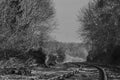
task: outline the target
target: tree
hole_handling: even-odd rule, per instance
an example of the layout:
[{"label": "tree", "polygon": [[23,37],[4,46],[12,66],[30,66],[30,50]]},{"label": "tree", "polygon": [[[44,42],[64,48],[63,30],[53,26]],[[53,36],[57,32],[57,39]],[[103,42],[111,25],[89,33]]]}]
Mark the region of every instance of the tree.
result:
[{"label": "tree", "polygon": [[99,54],[104,53],[104,52],[109,54],[110,56],[112,52],[114,47],[117,45],[119,45],[120,38],[119,34],[120,36],[120,9],[119,11],[120,7],[120,0],[94,0],[93,2],[89,2],[88,7],[89,8],[85,8],[82,12],[83,14],[82,18],[80,14],[78,17],[79,21],[82,25],[82,28],[79,29],[79,34],[84,38],[86,42],[90,43],[92,46],[91,54],[89,55],[95,56]]},{"label": "tree", "polygon": [[0,48],[14,48],[23,50],[27,50],[32,47],[36,46],[38,47],[42,46],[45,41],[48,40],[49,37],[49,33],[53,30],[54,22],[54,9],[51,1],[49,0],[2,0],[4,1],[0,1],[0,35]]}]

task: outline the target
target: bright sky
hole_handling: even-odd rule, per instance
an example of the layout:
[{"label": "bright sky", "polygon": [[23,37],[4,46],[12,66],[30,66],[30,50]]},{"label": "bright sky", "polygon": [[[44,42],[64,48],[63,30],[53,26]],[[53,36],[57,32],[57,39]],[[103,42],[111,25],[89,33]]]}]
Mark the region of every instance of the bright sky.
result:
[{"label": "bright sky", "polygon": [[76,32],[79,26],[80,26],[77,21],[77,16],[81,8],[87,5],[89,1],[90,0],[53,0],[55,4],[56,12],[56,16],[58,25],[57,27],[58,29],[52,34],[56,39],[56,40],[64,42],[80,42],[80,40],[77,33]]}]

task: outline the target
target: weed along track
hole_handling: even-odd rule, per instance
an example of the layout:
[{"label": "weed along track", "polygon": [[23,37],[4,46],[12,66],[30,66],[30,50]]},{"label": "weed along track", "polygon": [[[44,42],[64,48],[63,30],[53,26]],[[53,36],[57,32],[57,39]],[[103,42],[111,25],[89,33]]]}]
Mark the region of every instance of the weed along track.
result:
[{"label": "weed along track", "polygon": [[[52,68],[41,68],[39,67],[35,69],[32,73],[33,73],[32,76],[24,76],[23,78],[23,75],[21,79],[21,77],[16,75],[17,76],[12,76],[12,78],[10,74],[10,76],[5,75],[7,76],[4,76],[5,79],[3,80],[7,79],[5,80],[120,80],[120,68],[118,67],[113,66],[109,65],[98,64],[88,63],[84,63],[76,62],[74,63],[65,63],[61,65],[56,66]],[[5,78],[8,77],[8,79]],[[0,80],[2,80],[1,78]]]},{"label": "weed along track", "polygon": [[64,80],[73,76],[78,73],[79,73],[79,70],[74,70],[76,71],[72,71],[66,74],[61,75],[56,77],[51,78],[50,80]]},{"label": "weed along track", "polygon": [[[65,63],[66,66],[67,64],[67,68],[70,64],[71,67],[78,67],[74,69],[69,72],[64,74],[64,73],[61,75],[51,78],[49,79],[52,80],[74,80],[73,77],[79,74],[80,75],[84,73],[85,74],[87,74],[87,76],[88,78],[89,76],[89,80],[94,80],[92,79],[97,80],[115,80],[113,79],[118,80],[120,80],[120,75],[119,77],[120,73],[115,71],[119,71],[120,69],[119,67],[117,67],[109,65],[97,64],[83,63]],[[76,80],[85,80],[82,78],[77,79],[79,78],[77,78]],[[90,72],[90,75],[88,75],[89,74]],[[86,77],[85,75],[84,76]],[[93,78],[90,78],[91,77]]]},{"label": "weed along track", "polygon": [[[98,70],[97,72],[99,73],[98,80],[108,80],[107,77],[106,73],[104,69],[96,65],[89,65],[88,63],[87,65],[84,64],[78,64],[78,67],[80,67],[80,68],[78,68],[79,69],[74,70],[66,74],[60,75],[61,76],[53,77],[53,78],[51,78],[50,80],[66,80],[67,78],[70,78],[74,76],[77,74],[81,73],[83,71],[87,72],[87,69],[88,67],[93,67],[96,68]],[[96,73],[96,72],[93,71],[90,71]],[[74,65],[76,66],[77,64]],[[86,68],[86,70],[84,70]],[[86,67],[87,66],[87,68]],[[81,80],[83,80],[81,79]],[[74,64],[74,63],[73,63]],[[84,68],[84,69],[83,69]]]}]

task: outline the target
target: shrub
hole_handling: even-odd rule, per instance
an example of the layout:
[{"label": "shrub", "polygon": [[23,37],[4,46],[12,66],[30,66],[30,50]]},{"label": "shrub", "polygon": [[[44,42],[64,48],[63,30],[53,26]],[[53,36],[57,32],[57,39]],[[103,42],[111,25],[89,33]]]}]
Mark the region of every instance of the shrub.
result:
[{"label": "shrub", "polygon": [[46,61],[45,62],[48,67],[53,66],[55,66],[57,63],[56,64],[57,56],[56,54],[48,54],[46,57]]},{"label": "shrub", "polygon": [[62,47],[60,48],[56,51],[58,56],[57,59],[58,64],[59,63],[64,62],[66,55],[65,56],[65,51]]},{"label": "shrub", "polygon": [[41,65],[45,65],[46,55],[44,51],[43,52],[42,48],[40,48],[36,50],[35,49],[31,49],[26,53],[29,55],[34,59],[37,61],[35,62]]},{"label": "shrub", "polygon": [[28,64],[27,66],[24,61],[23,63],[21,60],[15,58],[11,58],[8,60],[2,60],[0,63],[1,66],[0,67],[1,71],[0,69],[0,74],[6,74],[4,75],[9,74],[25,75],[30,75],[31,74],[31,70]]}]

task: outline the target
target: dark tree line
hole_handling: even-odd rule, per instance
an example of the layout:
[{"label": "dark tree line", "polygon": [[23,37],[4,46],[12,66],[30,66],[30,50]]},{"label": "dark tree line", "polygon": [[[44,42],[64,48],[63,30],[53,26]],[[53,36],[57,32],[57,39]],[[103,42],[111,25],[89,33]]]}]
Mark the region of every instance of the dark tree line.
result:
[{"label": "dark tree line", "polygon": [[78,16],[80,24],[82,24],[82,28],[79,29],[80,34],[84,39],[85,41],[91,45],[92,45],[91,50],[89,53],[89,56],[88,56],[90,60],[91,60],[95,59],[94,61],[98,61],[96,59],[96,55],[97,56],[102,54],[104,56],[103,63],[105,60],[105,58],[108,58],[108,62],[113,63],[117,61],[111,59],[114,59],[117,54],[120,58],[120,49],[119,51],[120,47],[120,0],[94,0],[93,2],[89,2],[88,7],[82,10],[83,16]]}]

